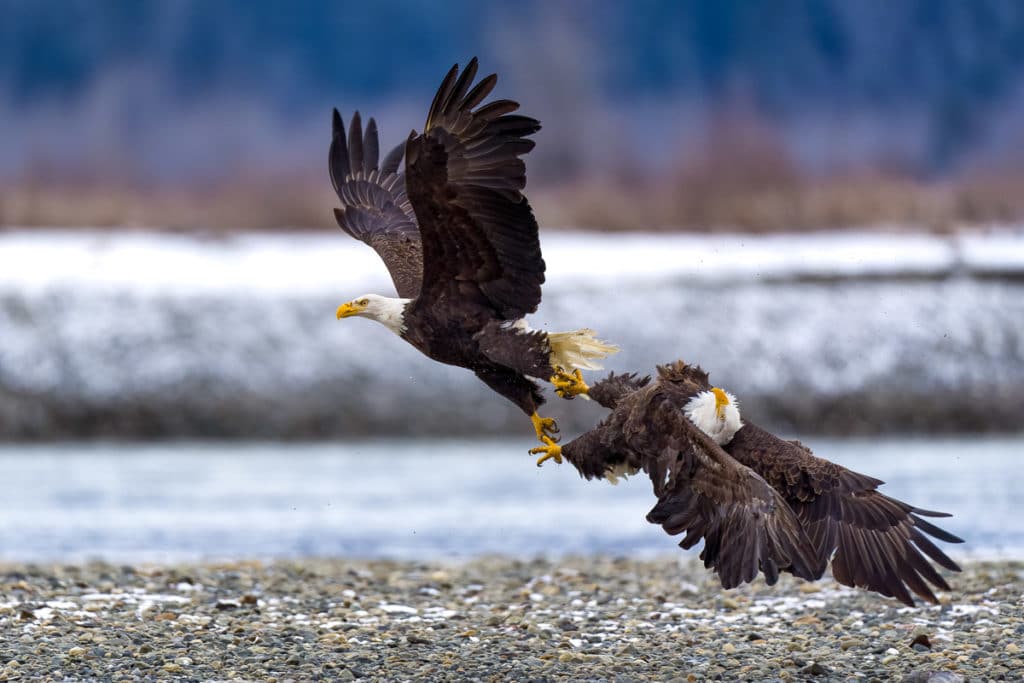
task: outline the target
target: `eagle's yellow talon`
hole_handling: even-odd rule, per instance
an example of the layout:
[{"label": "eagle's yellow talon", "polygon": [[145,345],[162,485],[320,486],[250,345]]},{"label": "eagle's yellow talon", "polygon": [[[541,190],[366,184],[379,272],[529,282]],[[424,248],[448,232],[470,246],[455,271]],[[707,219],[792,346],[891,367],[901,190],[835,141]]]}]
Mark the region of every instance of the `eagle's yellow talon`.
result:
[{"label": "eagle's yellow talon", "polygon": [[554,436],[560,431],[557,424],[553,418],[546,418],[540,417],[535,411],[531,416],[531,420],[533,424],[537,438],[543,442],[547,438],[557,442],[558,438]]},{"label": "eagle's yellow talon", "polygon": [[529,454],[542,454],[536,463],[539,468],[546,460],[552,459],[558,464],[562,463],[561,447],[554,441],[547,437],[541,437],[545,445],[536,447],[529,450]]},{"label": "eagle's yellow talon", "polygon": [[577,369],[570,374],[560,367],[555,367],[555,373],[549,380],[555,387],[555,392],[559,397],[567,399],[572,399],[579,395],[585,396],[589,391],[589,387],[583,379],[581,371]]}]

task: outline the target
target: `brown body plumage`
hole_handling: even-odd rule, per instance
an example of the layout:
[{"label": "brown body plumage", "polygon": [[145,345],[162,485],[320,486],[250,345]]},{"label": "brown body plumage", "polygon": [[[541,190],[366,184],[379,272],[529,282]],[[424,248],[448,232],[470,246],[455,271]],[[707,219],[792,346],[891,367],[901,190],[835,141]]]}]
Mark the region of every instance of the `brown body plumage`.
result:
[{"label": "brown body plumage", "polygon": [[928,539],[928,535],[950,543],[962,541],[921,518],[947,515],[915,508],[876,491],[882,482],[817,457],[801,443],[783,440],[747,422],[724,447],[715,444],[684,416],[682,408],[697,393],[711,389],[706,372],[680,362],[659,368],[656,381],[631,375],[611,376],[591,387],[590,397],[613,411],[599,426],[562,447],[562,454],[587,478],[605,478],[611,473],[645,471],[651,478],[658,501],[647,520],[662,525],[669,534],[687,533],[680,545],[688,549],[704,538],[703,561],[717,572],[726,588],[754,579],[759,568],[771,584],[780,569],[810,580],[820,577],[831,559],[833,576],[841,584],[865,588],[913,605],[912,592],[931,603],[937,600],[928,584],[948,591],[948,585],[926,558],[954,572],[960,568]]}]

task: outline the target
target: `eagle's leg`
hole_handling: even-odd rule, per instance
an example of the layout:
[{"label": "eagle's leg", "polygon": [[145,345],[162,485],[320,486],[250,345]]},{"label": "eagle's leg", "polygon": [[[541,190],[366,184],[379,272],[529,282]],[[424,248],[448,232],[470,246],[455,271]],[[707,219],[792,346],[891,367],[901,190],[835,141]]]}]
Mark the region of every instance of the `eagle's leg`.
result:
[{"label": "eagle's leg", "polygon": [[578,396],[582,396],[586,399],[590,388],[583,379],[581,371],[577,369],[570,374],[560,367],[554,367],[555,373],[549,380],[555,387],[555,393],[562,398],[568,399],[572,399]]},{"label": "eagle's leg", "polygon": [[557,437],[554,436],[559,430],[554,419],[541,417],[535,410],[530,416],[531,421],[532,421],[538,440],[545,442],[545,439],[557,440]]},{"label": "eagle's leg", "polygon": [[553,458],[557,464],[562,464],[561,446],[551,439],[545,436],[541,439],[545,445],[536,447],[528,451],[532,454],[542,454],[536,463],[539,468],[543,462]]}]

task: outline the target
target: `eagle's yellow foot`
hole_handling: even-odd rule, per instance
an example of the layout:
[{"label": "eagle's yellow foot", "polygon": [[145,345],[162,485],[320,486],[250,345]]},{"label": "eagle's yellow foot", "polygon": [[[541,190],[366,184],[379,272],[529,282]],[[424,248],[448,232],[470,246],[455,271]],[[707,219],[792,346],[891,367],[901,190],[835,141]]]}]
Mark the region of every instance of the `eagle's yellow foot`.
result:
[{"label": "eagle's yellow foot", "polygon": [[537,461],[537,466],[540,467],[546,460],[553,459],[558,465],[562,463],[561,447],[548,437],[541,437],[545,445],[530,449],[529,453],[534,455],[543,454]]},{"label": "eagle's yellow foot", "polygon": [[549,380],[555,387],[555,393],[562,398],[571,399],[581,395],[586,398],[589,391],[589,387],[583,379],[581,371],[577,369],[570,374],[560,367],[555,367],[555,373]]},{"label": "eagle's yellow foot", "polygon": [[557,437],[553,436],[560,431],[555,421],[553,418],[543,418],[534,412],[530,417],[534,427],[537,438],[543,442],[547,437],[553,441],[557,441]]}]

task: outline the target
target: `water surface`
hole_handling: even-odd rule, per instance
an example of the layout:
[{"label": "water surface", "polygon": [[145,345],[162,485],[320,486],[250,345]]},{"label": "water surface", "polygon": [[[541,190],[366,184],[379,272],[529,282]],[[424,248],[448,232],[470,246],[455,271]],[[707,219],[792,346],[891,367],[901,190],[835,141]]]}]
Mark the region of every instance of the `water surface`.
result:
[{"label": "water surface", "polygon": [[[297,556],[348,556],[440,558],[490,553],[523,555],[580,553],[653,554],[675,552],[673,540],[643,518],[654,502],[649,481],[640,476],[617,486],[581,480],[569,465],[535,467],[526,440],[387,440],[310,444],[81,444],[0,446],[0,559],[69,561],[96,558],[123,562]],[[946,439],[805,439],[819,454],[888,482],[882,491],[921,507],[954,513],[940,525],[969,540],[964,546],[948,548],[952,554],[1024,556],[1024,477],[1020,465],[1024,437]]]}]

